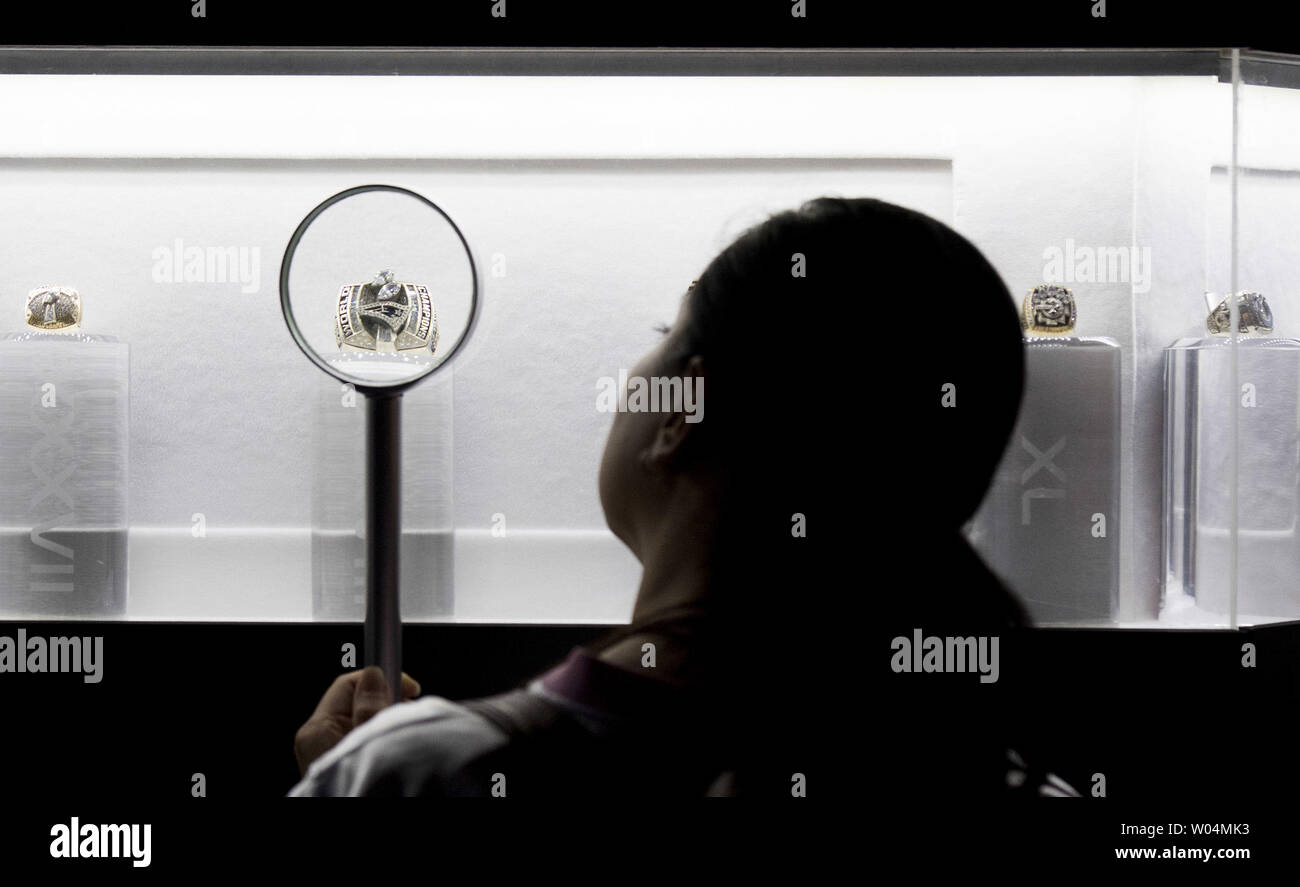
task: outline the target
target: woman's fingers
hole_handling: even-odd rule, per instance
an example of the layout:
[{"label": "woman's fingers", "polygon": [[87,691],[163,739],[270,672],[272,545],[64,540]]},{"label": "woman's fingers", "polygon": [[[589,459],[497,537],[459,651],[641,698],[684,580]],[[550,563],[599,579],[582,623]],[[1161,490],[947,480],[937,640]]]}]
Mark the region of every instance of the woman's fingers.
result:
[{"label": "woman's fingers", "polygon": [[352,706],[352,725],[354,729],[364,723],[384,708],[393,703],[390,689],[381,667],[372,665],[362,670],[356,683]]},{"label": "woman's fingers", "polygon": [[[337,677],[326,691],[311,717],[304,723],[295,736],[295,754],[299,762],[300,772],[304,773],[312,761],[331,748],[348,732],[371,718],[381,710],[392,704],[389,686],[381,669],[376,665],[365,669],[346,673]],[[403,672],[402,679],[403,701],[419,697],[422,688],[416,680]]]},{"label": "woman's fingers", "polygon": [[[351,708],[352,724],[354,728],[368,720],[384,708],[392,704],[391,692],[385,676],[379,666],[370,666],[356,674],[356,683]],[[403,672],[402,677],[402,700],[414,699],[420,694],[421,688],[418,682]]]}]

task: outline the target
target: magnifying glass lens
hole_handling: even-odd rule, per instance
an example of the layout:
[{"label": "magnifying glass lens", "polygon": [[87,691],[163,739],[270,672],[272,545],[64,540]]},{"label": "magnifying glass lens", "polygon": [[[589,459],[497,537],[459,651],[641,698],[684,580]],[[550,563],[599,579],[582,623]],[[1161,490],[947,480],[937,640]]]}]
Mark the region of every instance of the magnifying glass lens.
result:
[{"label": "magnifying glass lens", "polygon": [[372,388],[403,387],[429,375],[447,360],[466,337],[476,309],[476,278],[472,256],[459,229],[437,205],[410,190],[379,185],[357,188],[334,195],[314,209],[297,229],[284,258],[281,275],[281,303],[286,323],[299,347],[321,368],[342,381]]}]

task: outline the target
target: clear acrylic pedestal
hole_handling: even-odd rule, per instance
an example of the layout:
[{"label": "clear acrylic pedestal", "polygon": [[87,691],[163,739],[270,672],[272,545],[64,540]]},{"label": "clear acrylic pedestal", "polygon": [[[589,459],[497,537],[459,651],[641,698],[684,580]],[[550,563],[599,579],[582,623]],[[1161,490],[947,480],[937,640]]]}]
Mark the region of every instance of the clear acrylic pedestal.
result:
[{"label": "clear acrylic pedestal", "polygon": [[1300,618],[1300,486],[1300,340],[1287,338],[1238,338],[1238,387],[1232,388],[1230,339],[1222,337],[1180,339],[1165,351],[1165,436],[1164,523],[1165,607],[1181,594],[1194,598],[1195,608],[1220,617],[1230,612],[1232,410],[1237,410],[1239,419],[1237,612],[1240,618]]},{"label": "clear acrylic pedestal", "polygon": [[125,614],[127,598],[127,537],[129,348],[112,336],[25,332],[0,336],[0,530],[0,618],[119,618]]},{"label": "clear acrylic pedestal", "polygon": [[[314,620],[363,621],[365,614],[366,579],[365,560],[365,397],[347,385],[332,379],[321,382],[316,401],[313,429],[312,534],[312,612]],[[448,375],[425,380],[402,394],[402,527],[399,572],[402,621],[439,621],[453,618],[454,539],[452,509],[452,377]],[[352,376],[381,380],[387,368],[396,379],[410,374],[409,361],[398,356],[359,352],[338,355],[330,360]]]}]

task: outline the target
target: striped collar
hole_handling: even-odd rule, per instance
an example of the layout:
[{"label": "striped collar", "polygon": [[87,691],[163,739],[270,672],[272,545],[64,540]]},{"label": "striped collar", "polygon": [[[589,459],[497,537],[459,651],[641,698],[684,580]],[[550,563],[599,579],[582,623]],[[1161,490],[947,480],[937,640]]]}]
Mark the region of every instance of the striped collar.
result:
[{"label": "striped collar", "polygon": [[679,707],[693,694],[643,673],[606,662],[582,647],[575,647],[564,661],[541,676],[538,681],[544,690],[577,706],[605,716],[619,717],[641,717]]}]

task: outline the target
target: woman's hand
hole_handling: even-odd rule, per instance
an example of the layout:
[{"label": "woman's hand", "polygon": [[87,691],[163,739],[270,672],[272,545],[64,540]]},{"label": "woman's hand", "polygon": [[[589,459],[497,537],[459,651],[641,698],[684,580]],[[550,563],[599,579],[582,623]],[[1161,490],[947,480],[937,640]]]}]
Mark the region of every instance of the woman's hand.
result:
[{"label": "woman's hand", "polygon": [[[301,774],[305,774],[310,764],[339,742],[346,734],[391,704],[391,691],[380,666],[371,666],[365,669],[349,672],[339,676],[327,690],[313,713],[297,732],[294,743],[294,749]],[[420,693],[420,684],[403,672],[402,679],[402,701],[416,698]]]}]

